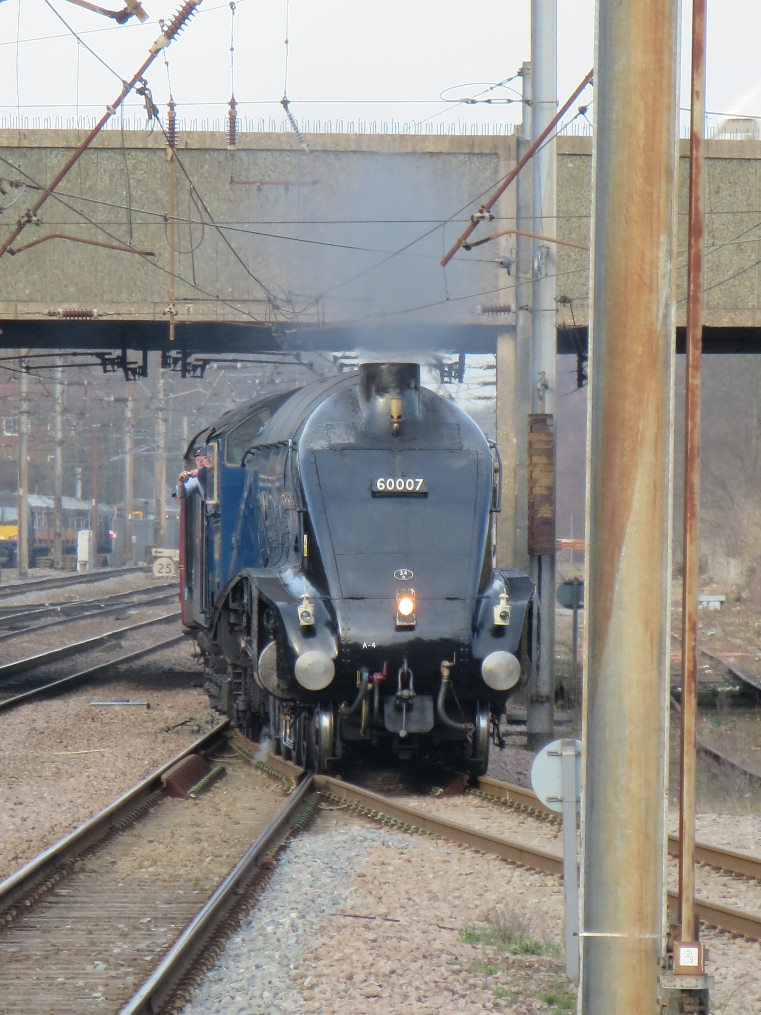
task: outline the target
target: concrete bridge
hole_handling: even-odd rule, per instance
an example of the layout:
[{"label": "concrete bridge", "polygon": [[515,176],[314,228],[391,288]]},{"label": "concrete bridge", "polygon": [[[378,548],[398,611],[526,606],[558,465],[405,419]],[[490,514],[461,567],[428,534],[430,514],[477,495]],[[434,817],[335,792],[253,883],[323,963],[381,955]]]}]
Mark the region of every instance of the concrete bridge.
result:
[{"label": "concrete bridge", "polygon": [[[502,235],[458,253],[444,270],[439,262],[475,212],[517,162],[515,136],[309,135],[307,151],[289,134],[244,134],[230,150],[222,133],[179,133],[173,150],[163,135],[103,130],[80,158],[73,158],[85,132],[4,130],[0,132],[0,248],[69,160],[69,171],[0,258],[0,341],[5,348],[101,350],[123,360],[159,349],[191,362],[194,356],[279,349],[348,349],[493,352],[498,338],[515,327],[515,188],[511,185],[495,206],[494,220],[480,223],[470,242]],[[706,144],[706,351],[759,351],[761,335],[761,141],[715,140]],[[589,246],[591,211],[591,136],[558,140],[558,241],[543,269],[557,273],[559,351],[576,351],[586,340],[589,305]],[[686,142],[681,145],[677,326],[684,326],[687,181]]]}]

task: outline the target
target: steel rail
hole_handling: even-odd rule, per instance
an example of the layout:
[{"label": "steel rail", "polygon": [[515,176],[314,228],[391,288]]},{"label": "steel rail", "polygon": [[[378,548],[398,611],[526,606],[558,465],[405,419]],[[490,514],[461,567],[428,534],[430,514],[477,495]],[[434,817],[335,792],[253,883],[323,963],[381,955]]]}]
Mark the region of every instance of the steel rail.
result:
[{"label": "steel rail", "polygon": [[156,618],[120,628],[44,653],[0,665],[0,678],[24,671],[33,667],[38,667],[98,646],[106,642],[149,626],[153,626],[179,618],[179,611],[174,611]]},{"label": "steel rail", "polygon": [[[703,842],[695,841],[695,856],[696,862],[738,877],[751,878],[761,882],[761,856],[740,852]],[[530,790],[499,781],[482,775],[478,781],[479,789],[487,798],[491,797],[500,802],[534,814],[545,819],[559,820],[559,814],[545,806]],[[669,834],[668,839],[668,851],[670,856],[675,857],[679,855],[679,836]]]},{"label": "steel rail", "polygon": [[383,796],[328,776],[315,776],[318,788],[327,795],[345,802],[366,816],[371,817],[386,816],[396,823],[414,831],[426,832],[470,848],[480,850],[510,862],[536,870],[549,875],[562,876],[563,864],[562,857],[537,848],[491,835],[450,820],[425,814],[413,808],[394,802]]},{"label": "steel rail", "polygon": [[60,609],[53,606],[32,610],[26,613],[21,613],[0,617],[0,623],[5,629],[0,631],[0,640],[8,640],[18,638],[66,624],[74,624],[93,619],[100,619],[129,610],[140,610],[176,599],[176,592],[155,592],[148,598],[131,602],[126,600],[110,605],[96,605],[98,600],[92,600],[85,603],[76,603],[62,604]]},{"label": "steel rail", "polygon": [[139,989],[128,1003],[119,1010],[119,1015],[154,1015],[171,995],[186,972],[191,968],[196,956],[237,902],[254,877],[264,859],[286,841],[295,819],[305,805],[307,798],[313,794],[315,777],[308,773],[298,788],[252,846],[234,868],[164,956],[154,972]]},{"label": "steel rail", "polygon": [[[356,786],[325,776],[316,776],[315,780],[319,790],[335,799],[342,800],[360,813],[375,819],[390,818],[392,823],[410,831],[428,833],[541,873],[563,877],[563,858],[541,849],[477,831],[466,826],[438,817],[433,817]],[[696,914],[704,924],[750,940],[761,940],[761,916],[701,899],[695,899]],[[677,912],[679,900],[677,892],[669,890],[666,895],[671,912]]]},{"label": "steel rail", "polygon": [[149,573],[151,569],[149,565],[123,567],[49,578],[36,579],[29,581],[15,581],[3,586],[0,590],[0,599],[10,598],[41,590],[51,589],[79,584],[86,584],[132,574]]},{"label": "steel rail", "polygon": [[169,761],[162,765],[97,814],[40,854],[0,883],[0,913],[5,913],[21,899],[28,896],[39,884],[43,883],[68,859],[82,852],[93,843],[99,841],[143,800],[161,787],[161,778],[170,769],[187,756],[209,748],[222,735],[229,725],[229,719],[224,719],[216,726],[182,750]]},{"label": "steel rail", "polygon": [[177,591],[177,580],[170,582],[163,582],[145,586],[126,592],[119,592],[88,599],[67,600],[59,603],[23,604],[0,606],[0,623],[35,616],[42,617],[52,613],[58,613],[62,615],[70,611],[89,606],[118,604],[129,605],[131,597],[145,595],[159,595]]},{"label": "steel rail", "polygon": [[78,672],[55,680],[51,682],[0,701],[0,711],[4,711],[30,700],[59,692],[100,673],[105,672],[114,667],[137,659],[176,644],[184,640],[186,635],[180,634],[120,657],[115,658]]}]

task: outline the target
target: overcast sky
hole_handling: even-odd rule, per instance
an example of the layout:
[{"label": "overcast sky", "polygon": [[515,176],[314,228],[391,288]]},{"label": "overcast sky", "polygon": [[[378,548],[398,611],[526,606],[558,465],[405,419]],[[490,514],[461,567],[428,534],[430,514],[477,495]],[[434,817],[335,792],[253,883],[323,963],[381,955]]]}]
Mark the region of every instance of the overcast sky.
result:
[{"label": "overcast sky", "polygon": [[[342,0],[236,0],[236,4],[205,0],[172,45],[157,57],[146,77],[153,97],[164,118],[170,88],[182,114],[223,123],[233,90],[242,118],[282,118],[281,100],[285,92],[299,122],[368,120],[427,123],[432,130],[454,120],[467,129],[484,122],[510,124],[520,121],[519,103],[520,80],[511,80],[523,61],[530,59],[530,0],[387,0],[382,4]],[[0,0],[0,118],[6,127],[19,113],[27,118],[97,116],[141,66],[158,31],[157,19],[170,20],[182,4],[177,0],[142,0],[149,20],[141,25],[134,16],[125,25],[64,0]],[[761,115],[761,71],[757,53],[761,30],[760,0],[709,0],[707,109],[712,113]],[[562,104],[592,66],[595,0],[558,0],[558,97]],[[126,0],[88,0],[110,10],[119,11]],[[457,103],[461,98],[490,98],[493,102]],[[130,101],[129,113],[138,118],[140,100]],[[688,85],[689,54],[685,52],[683,84]],[[692,4],[684,0],[687,17]]]}]

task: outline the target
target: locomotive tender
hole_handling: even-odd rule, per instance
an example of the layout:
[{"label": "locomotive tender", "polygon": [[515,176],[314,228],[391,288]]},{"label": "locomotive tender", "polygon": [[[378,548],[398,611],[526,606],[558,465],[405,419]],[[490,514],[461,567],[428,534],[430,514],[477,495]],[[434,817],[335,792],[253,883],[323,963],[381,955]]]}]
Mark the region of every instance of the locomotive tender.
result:
[{"label": "locomotive tender", "polygon": [[523,572],[493,568],[493,517],[499,506],[499,455],[471,418],[450,401],[421,386],[417,363],[366,363],[357,371],[288,392],[266,395],[232,410],[198,434],[188,449],[188,461],[203,444],[211,460],[204,494],[190,493],[183,499],[180,568],[182,622],[201,650],[210,702],[250,736],[271,738],[277,751],[321,772],[362,745],[466,767],[476,775],[486,771],[490,741],[499,742],[499,719],[508,696],[524,679],[533,584]]}]

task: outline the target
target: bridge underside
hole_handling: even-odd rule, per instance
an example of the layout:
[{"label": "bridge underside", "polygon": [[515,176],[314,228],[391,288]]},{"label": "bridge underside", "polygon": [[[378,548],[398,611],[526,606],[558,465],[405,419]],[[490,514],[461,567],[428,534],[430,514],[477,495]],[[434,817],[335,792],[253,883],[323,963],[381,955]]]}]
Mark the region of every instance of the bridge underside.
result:
[{"label": "bridge underside", "polygon": [[[102,363],[104,370],[124,370],[146,363],[148,352],[165,353],[165,365],[179,369],[178,364],[191,368],[226,357],[244,358],[264,354],[361,350],[374,355],[382,355],[446,353],[488,354],[496,352],[498,336],[515,332],[513,323],[487,325],[393,324],[358,328],[354,325],[245,324],[217,322],[176,324],[173,341],[166,322],[97,320],[5,321],[0,325],[0,347],[8,354],[21,350],[40,355],[88,354]],[[761,352],[761,327],[705,327],[703,343],[703,354],[753,354]],[[558,328],[557,354],[586,357],[588,338],[587,326]],[[682,326],[676,330],[676,350],[683,353],[686,333]]]}]

